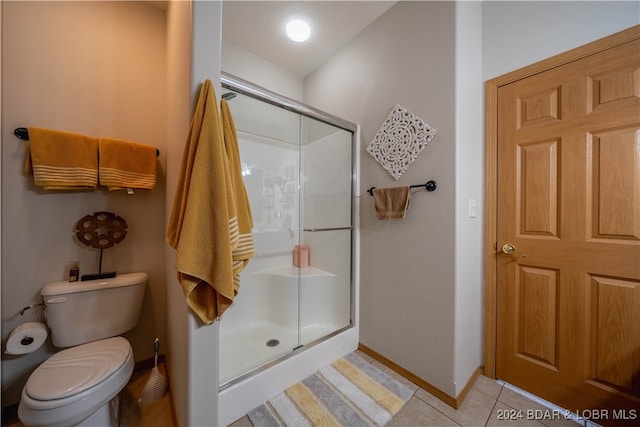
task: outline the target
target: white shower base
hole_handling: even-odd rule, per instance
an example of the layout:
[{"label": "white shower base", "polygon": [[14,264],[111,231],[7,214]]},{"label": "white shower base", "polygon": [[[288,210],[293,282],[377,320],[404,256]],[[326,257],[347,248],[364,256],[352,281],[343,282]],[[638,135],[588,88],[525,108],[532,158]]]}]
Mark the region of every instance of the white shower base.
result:
[{"label": "white shower base", "polygon": [[[219,393],[218,405],[219,417],[217,426],[226,426],[245,415],[250,411],[294,384],[313,374],[317,370],[331,363],[335,360],[357,349],[358,343],[358,337],[357,328],[352,327],[328,339],[306,349],[299,351],[289,352],[285,359],[264,370],[259,371],[245,379],[226,388]],[[222,359],[228,355],[221,355]]]},{"label": "white shower base", "polygon": [[[297,325],[287,327],[271,322],[254,323],[242,329],[233,330],[225,329],[220,338],[220,379],[222,385],[239,376],[252,371],[256,368],[287,354],[300,345],[310,343],[339,329],[341,325],[323,325],[319,324],[303,326],[300,331],[300,338],[298,334]],[[272,346],[266,344],[271,340],[278,340],[279,344]]]},{"label": "white shower base", "polygon": [[[244,273],[250,275],[251,280],[247,280],[233,307],[226,312],[221,324],[219,340],[219,370],[221,389],[218,402],[218,426],[226,426],[292,385],[358,347],[357,327],[349,327],[350,286],[344,281],[336,280],[336,276],[316,268],[297,269],[281,262],[279,267],[264,267],[268,259],[257,258]],[[266,344],[270,340],[278,340],[279,344],[271,347]],[[316,255],[320,252],[316,244]],[[305,347],[296,350],[301,344]]]}]

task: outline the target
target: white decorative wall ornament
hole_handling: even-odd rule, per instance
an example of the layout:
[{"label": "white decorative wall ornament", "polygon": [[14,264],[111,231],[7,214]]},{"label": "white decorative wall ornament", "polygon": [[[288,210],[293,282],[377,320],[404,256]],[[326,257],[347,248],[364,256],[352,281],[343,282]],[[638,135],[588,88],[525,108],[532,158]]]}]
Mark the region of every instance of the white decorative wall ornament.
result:
[{"label": "white decorative wall ornament", "polygon": [[397,103],[376,134],[374,139],[365,150],[397,181],[401,176],[416,159],[438,131]]}]

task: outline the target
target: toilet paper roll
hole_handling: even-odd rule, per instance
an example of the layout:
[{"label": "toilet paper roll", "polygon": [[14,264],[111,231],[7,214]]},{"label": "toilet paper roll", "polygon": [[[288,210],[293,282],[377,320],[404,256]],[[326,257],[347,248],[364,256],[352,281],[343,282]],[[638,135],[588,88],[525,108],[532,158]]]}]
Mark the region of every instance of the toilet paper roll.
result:
[{"label": "toilet paper roll", "polygon": [[48,334],[47,328],[43,323],[37,322],[27,322],[16,327],[11,333],[7,341],[5,353],[17,355],[30,353],[38,349],[46,341]]}]

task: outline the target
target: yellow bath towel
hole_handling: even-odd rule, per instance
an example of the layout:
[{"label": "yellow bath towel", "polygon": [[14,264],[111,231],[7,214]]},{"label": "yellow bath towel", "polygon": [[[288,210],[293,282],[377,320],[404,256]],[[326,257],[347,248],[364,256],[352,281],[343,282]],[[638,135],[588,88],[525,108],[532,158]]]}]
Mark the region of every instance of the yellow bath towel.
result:
[{"label": "yellow bath towel", "polygon": [[216,97],[211,80],[206,80],[201,89],[184,150],[177,188],[167,228],[167,241],[176,251],[175,267],[189,307],[205,324],[210,324],[230,306],[236,294],[234,289],[232,251],[237,247],[239,234],[234,199]]},{"label": "yellow bath towel", "polygon": [[379,220],[383,220],[387,219],[392,220],[399,220],[404,219],[410,202],[410,186],[401,186],[399,187],[377,189],[373,189],[373,193],[376,215]]},{"label": "yellow bath towel", "polygon": [[26,156],[24,168],[25,174],[34,176],[34,184],[48,190],[78,190],[95,189],[98,181],[98,139],[78,134],[54,130],[31,127],[29,131],[29,148]]},{"label": "yellow bath towel", "polygon": [[99,138],[99,179],[100,185],[107,186],[110,191],[128,189],[140,189],[151,190],[155,187],[156,179],[156,147],[112,138]]},{"label": "yellow bath towel", "polygon": [[236,129],[227,101],[222,99],[221,104],[221,108],[225,148],[230,171],[232,184],[234,191],[239,233],[239,238],[238,245],[232,253],[235,288],[238,292],[240,284],[240,273],[254,255],[255,252],[252,234],[253,223],[250,205],[243,179]]}]

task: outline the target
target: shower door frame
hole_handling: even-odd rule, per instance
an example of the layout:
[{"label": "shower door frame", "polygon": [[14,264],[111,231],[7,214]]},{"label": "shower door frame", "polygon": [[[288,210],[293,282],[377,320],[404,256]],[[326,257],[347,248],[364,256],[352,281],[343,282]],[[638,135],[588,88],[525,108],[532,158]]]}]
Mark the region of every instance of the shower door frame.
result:
[{"label": "shower door frame", "polygon": [[[356,289],[358,252],[357,241],[357,213],[356,196],[359,186],[357,170],[358,166],[358,147],[359,129],[358,125],[338,117],[314,108],[287,97],[283,96],[228,73],[221,72],[221,87],[292,112],[330,125],[346,131],[351,132],[351,220],[351,226],[338,228],[351,231],[350,309],[349,318],[349,324],[309,343],[301,344],[286,354],[246,372],[219,385],[220,392],[251,377],[256,374],[280,363],[298,353],[330,339],[356,326]],[[301,228],[305,231],[325,231],[325,229],[309,229]],[[329,230],[339,230],[333,228]]]},{"label": "shower door frame", "polygon": [[[357,125],[351,122],[301,103],[297,101],[271,91],[225,72],[221,72],[221,85],[222,87],[251,97],[302,115],[351,132],[354,138],[358,127]],[[355,151],[355,144],[351,144]],[[355,165],[356,164],[352,164],[352,172]]]}]

